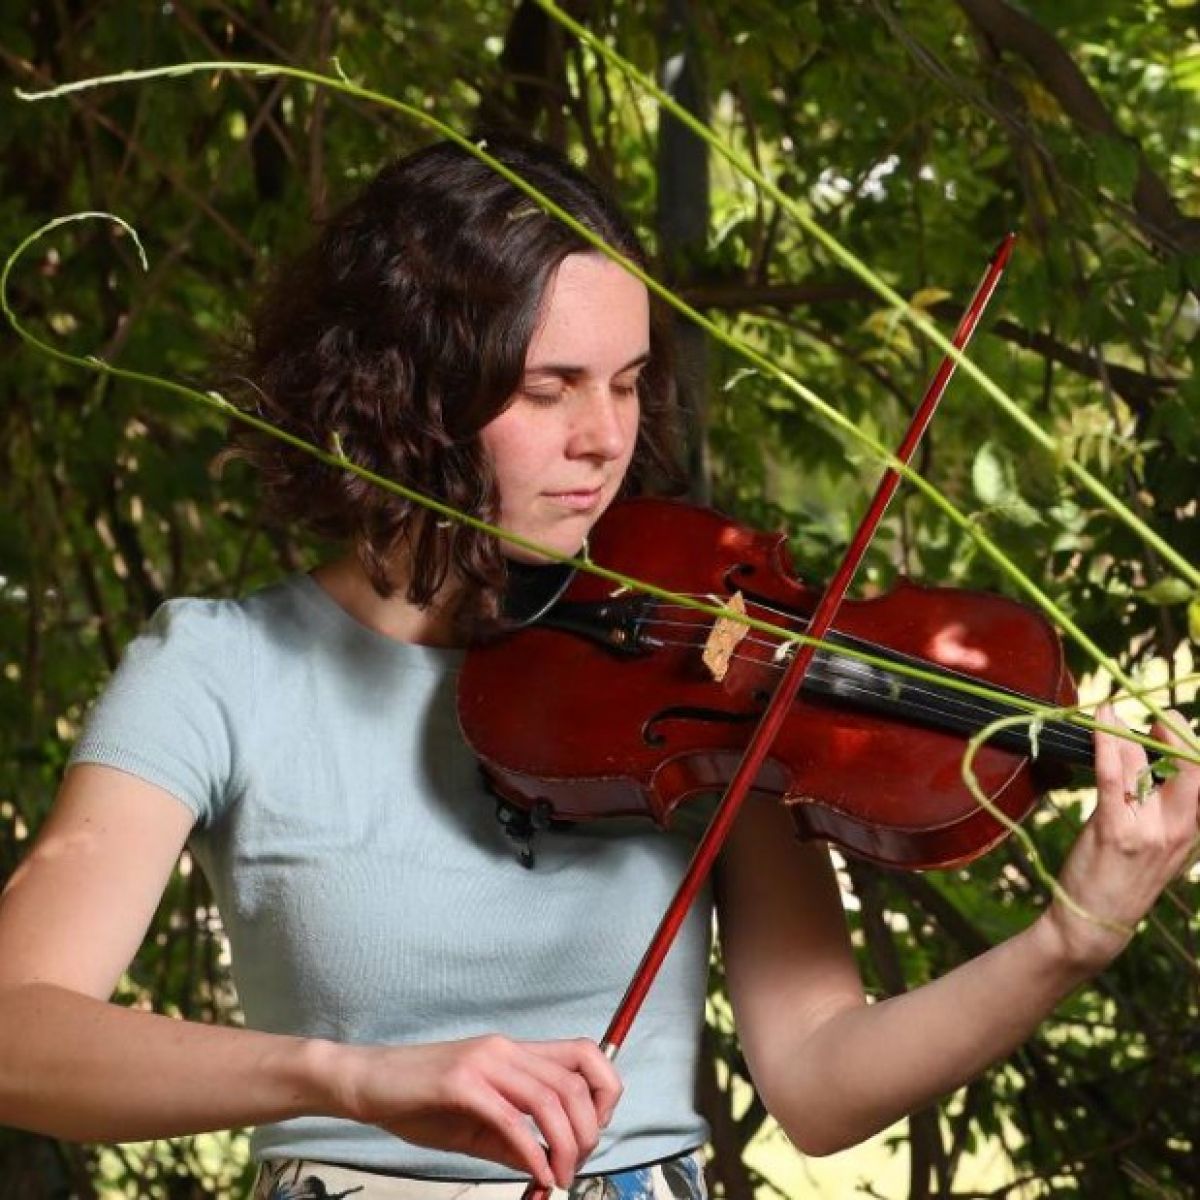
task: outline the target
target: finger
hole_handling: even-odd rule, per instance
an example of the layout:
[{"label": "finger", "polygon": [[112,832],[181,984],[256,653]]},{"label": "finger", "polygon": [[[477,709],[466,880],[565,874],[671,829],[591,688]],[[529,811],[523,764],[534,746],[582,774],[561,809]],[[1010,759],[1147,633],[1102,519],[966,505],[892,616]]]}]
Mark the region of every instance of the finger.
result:
[{"label": "finger", "polygon": [[535,1043],[538,1048],[568,1069],[579,1072],[585,1079],[592,1094],[601,1128],[607,1126],[623,1091],[623,1084],[614,1065],[593,1040],[585,1038]]},{"label": "finger", "polygon": [[[1162,717],[1155,720],[1155,728],[1162,731],[1161,740],[1181,749],[1188,749],[1188,735],[1195,739],[1195,730],[1191,721],[1178,710],[1172,708],[1164,710]],[[1180,765],[1200,772],[1200,764],[1185,762]]]},{"label": "finger", "polygon": [[[1127,793],[1139,795],[1153,782],[1148,774],[1149,762],[1145,748],[1139,743],[1129,738],[1115,737],[1122,765]],[[1123,730],[1128,730],[1129,726],[1112,710],[1114,723]]]},{"label": "finger", "polygon": [[[1179,731],[1191,729],[1190,723],[1178,710],[1166,709],[1163,715],[1166,720],[1156,720],[1153,729],[1153,735],[1159,740],[1173,747],[1183,750],[1189,749],[1188,743]],[[1190,775],[1193,779],[1200,778],[1200,764],[1187,760],[1177,760],[1178,775]]]},{"label": "finger", "polygon": [[[1175,770],[1161,786],[1164,807],[1186,824],[1190,828],[1193,822],[1200,822],[1200,765],[1186,760],[1175,760]],[[1152,731],[1154,737],[1168,745],[1181,749],[1188,749],[1187,743],[1177,730],[1190,729],[1189,724],[1184,716],[1176,710],[1166,710],[1164,714],[1165,720],[1156,721]]]},{"label": "finger", "polygon": [[572,1176],[577,1173],[581,1165],[594,1151],[599,1141],[600,1121],[594,1095],[586,1078],[580,1071],[563,1066],[552,1058],[537,1052],[530,1052],[529,1059],[529,1072],[556,1093],[573,1130],[579,1156],[573,1167]]},{"label": "finger", "polygon": [[594,1044],[582,1040],[577,1052],[569,1047],[542,1051],[539,1055],[539,1078],[558,1091],[580,1147],[581,1157],[576,1170],[593,1154],[600,1141],[600,1131],[610,1120],[620,1094],[620,1081],[612,1065]]},{"label": "finger", "polygon": [[560,1186],[569,1187],[581,1152],[573,1128],[558,1092],[531,1073],[525,1064],[518,1064],[516,1069],[495,1084],[506,1100],[531,1118],[543,1140],[551,1173]]},{"label": "finger", "polygon": [[545,1148],[535,1135],[526,1113],[500,1095],[487,1089],[481,1089],[473,1098],[471,1108],[489,1132],[467,1151],[501,1163],[528,1175],[544,1188],[551,1189],[555,1186],[555,1176]]},{"label": "finger", "polygon": [[[1111,819],[1128,804],[1127,778],[1122,745],[1125,739],[1097,728],[1094,733],[1094,766],[1098,796],[1098,814],[1103,818]],[[1124,728],[1124,724],[1117,715],[1112,705],[1107,703],[1098,707],[1096,714],[1097,724]]]}]

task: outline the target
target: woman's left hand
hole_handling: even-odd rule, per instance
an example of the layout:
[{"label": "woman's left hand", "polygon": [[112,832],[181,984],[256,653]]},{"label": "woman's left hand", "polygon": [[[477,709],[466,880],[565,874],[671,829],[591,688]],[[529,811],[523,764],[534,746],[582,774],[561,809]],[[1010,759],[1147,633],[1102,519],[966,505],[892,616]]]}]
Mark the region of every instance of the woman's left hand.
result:
[{"label": "woman's left hand", "polygon": [[[1060,877],[1061,886],[1078,907],[1078,912],[1056,895],[1045,917],[1060,939],[1063,956],[1088,975],[1101,970],[1119,953],[1165,887],[1183,870],[1200,837],[1200,765],[1182,760],[1169,779],[1147,789],[1143,783],[1148,766],[1145,750],[1137,743],[1097,730],[1094,751],[1099,802],[1072,849]],[[1183,739],[1158,722],[1151,735],[1168,744],[1184,749]],[[1109,705],[1097,711],[1097,722],[1111,726],[1122,723]],[[1173,724],[1186,728],[1186,718],[1172,710],[1166,714]]]}]

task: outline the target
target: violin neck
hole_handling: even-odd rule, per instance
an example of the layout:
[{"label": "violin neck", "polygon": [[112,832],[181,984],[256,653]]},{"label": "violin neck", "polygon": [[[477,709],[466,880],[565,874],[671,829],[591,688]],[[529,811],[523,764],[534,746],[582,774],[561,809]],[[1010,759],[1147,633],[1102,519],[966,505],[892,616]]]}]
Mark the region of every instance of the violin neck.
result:
[{"label": "violin neck", "polygon": [[[1029,715],[1030,722],[1003,727],[990,737],[987,744],[1055,765],[1093,768],[1092,738],[1085,729],[1062,720],[1036,721],[1021,702],[1038,703],[1034,698],[987,683],[989,689],[1010,694],[1016,703],[987,699],[827,651],[817,651],[803,686],[806,698],[828,697],[841,706],[907,720],[923,726],[969,737],[1000,718]],[[831,634],[828,641],[952,679],[978,684],[982,681],[884,647],[841,634]]]},{"label": "violin neck", "polygon": [[[828,651],[817,651],[801,688],[806,699],[819,702],[824,697],[844,708],[854,708],[969,738],[1000,718],[1030,715],[1029,705],[1043,703],[1035,698],[844,633],[830,632],[825,641],[870,654],[875,658],[917,668],[951,680],[960,680],[1011,696],[1013,703],[976,696],[942,684],[919,679]],[[560,629],[586,638],[618,657],[640,658],[659,644],[652,633],[654,602],[648,597],[626,596],[598,602],[559,601],[538,618],[540,626]],[[1093,768],[1092,736],[1083,728],[1061,720],[1031,720],[1002,728],[990,737],[987,744],[1034,759],[1037,764],[1060,769],[1071,766]]]}]

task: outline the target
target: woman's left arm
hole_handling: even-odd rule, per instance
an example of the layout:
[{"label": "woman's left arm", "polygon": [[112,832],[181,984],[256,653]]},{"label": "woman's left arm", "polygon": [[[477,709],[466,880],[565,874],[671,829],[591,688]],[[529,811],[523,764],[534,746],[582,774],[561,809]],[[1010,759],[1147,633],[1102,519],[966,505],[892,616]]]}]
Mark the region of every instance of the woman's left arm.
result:
[{"label": "woman's left arm", "polygon": [[[851,1146],[962,1085],[1018,1047],[1065,996],[1119,954],[1134,927],[1185,862],[1197,838],[1200,815],[1200,767],[1188,763],[1140,804],[1128,800],[1147,761],[1139,745],[1100,734],[1095,755],[1099,803],[1072,850],[1060,881],[1088,917],[1055,899],[1027,929],[929,984],[874,1004],[866,1003],[845,930],[835,881],[823,848],[795,841],[790,816],[778,806],[751,803],[739,818],[722,860],[717,891],[723,954],[738,1031],[752,1077],[768,1109],[798,1147],[810,1155],[830,1153]],[[1171,731],[1158,727],[1155,736],[1179,745]],[[1111,712],[1100,713],[1101,722],[1116,721]]]}]

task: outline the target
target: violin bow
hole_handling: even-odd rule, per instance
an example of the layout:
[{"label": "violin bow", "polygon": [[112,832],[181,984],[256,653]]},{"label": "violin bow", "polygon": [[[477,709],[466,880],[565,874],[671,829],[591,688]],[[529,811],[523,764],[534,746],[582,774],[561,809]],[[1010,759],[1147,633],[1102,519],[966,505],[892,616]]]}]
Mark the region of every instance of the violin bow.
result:
[{"label": "violin bow", "polygon": [[[482,147],[472,143],[429,113],[352,82],[334,59],[338,80],[315,72],[278,64],[220,61],[222,62],[176,64],[169,67],[138,71],[123,72],[113,76],[106,76],[91,80],[78,81],[39,93],[17,93],[24,99],[31,100],[48,98],[103,84],[131,82],[141,79],[188,74],[198,71],[238,71],[261,76],[287,76],[307,81],[316,85],[338,89],[356,97],[386,106],[406,114],[423,125],[436,130],[444,136],[456,141],[469,151],[489,162],[487,156],[482,153]],[[85,361],[75,356],[63,353],[31,337],[21,329],[8,306],[4,283],[16,257],[32,239],[26,239],[4,265],[3,278],[0,282],[0,296],[4,297],[4,314],[17,332],[41,351],[59,359],[113,376],[131,379],[176,393],[192,400],[197,400],[218,410],[223,416],[233,418],[256,427],[294,445],[298,449],[314,454],[323,461],[350,471],[393,491],[442,514],[449,519],[464,520],[468,523],[483,528],[484,522],[475,522],[447,506],[429,502],[429,498],[399,487],[394,481],[384,479],[360,468],[346,460],[338,446],[334,454],[327,453],[316,447],[274,429],[265,422],[255,419],[252,415],[241,411],[217,393],[199,393],[191,389],[140,373],[115,368],[91,356]],[[638,970],[640,977],[645,969],[649,973],[644,985],[639,985],[638,977],[635,978],[602,1043],[611,1057],[616,1054],[653,980],[654,975],[669,949],[670,939],[656,954],[653,942]],[[1196,574],[1193,568],[1141,522],[1109,492],[1088,476],[1085,470],[1077,464],[1069,463],[1072,473],[1108,507],[1112,510],[1143,539],[1156,548],[1180,572],[1181,578],[1196,580]],[[649,80],[640,74],[631,64],[619,61],[618,66],[636,80],[641,87],[655,96],[664,108],[686,124],[731,162],[735,169],[753,179],[774,194],[778,194],[767,181],[753,173],[724,147],[714,140],[711,134],[685,111],[680,109]],[[589,31],[577,25],[550,0],[536,0],[539,6],[544,9],[557,21],[573,31],[584,42],[607,60],[612,61],[612,53],[602,41],[598,41]],[[952,343],[956,351],[962,350],[971,336],[973,325],[968,326],[968,321],[973,310],[977,321],[991,294],[985,280],[967,311]],[[1098,648],[1083,639],[1081,632],[1059,612],[1056,617],[1090,653],[1113,671],[1115,677],[1132,690],[1137,691],[1131,681],[1125,677],[1115,663],[1108,662]],[[968,359],[966,366],[990,397],[1003,407],[1010,417],[1016,417],[1007,400],[985,377],[981,376]],[[869,285],[886,298],[890,303],[899,304],[901,298],[889,292],[884,285],[851,260],[846,263],[865,279]],[[825,244],[829,245],[828,236],[817,226],[811,226],[802,215],[786,203],[787,198],[780,195],[784,210],[791,213],[802,226]],[[741,801],[739,800],[734,812],[716,832],[722,835],[712,852],[711,857],[714,861]],[[992,282],[993,289],[1004,263],[997,263],[997,257],[1006,257],[1012,241],[1011,235],[1007,240],[1008,248],[1003,242],[990,266],[996,267],[996,277]],[[914,447],[932,414],[936,399],[922,422],[920,411],[913,423],[915,431]],[[679,924],[711,868],[711,861],[708,868],[700,877],[692,895],[684,904],[677,918]],[[953,373],[954,365],[944,361],[939,369],[938,377],[943,388]],[[899,476],[894,464],[901,460],[899,456],[889,456],[889,465],[884,483],[880,484],[880,493],[885,490],[887,476]],[[899,481],[896,477],[882,500],[882,506],[875,518],[876,525]],[[1133,739],[1162,752],[1170,753],[1171,748],[1136,735]],[[553,205],[542,203],[546,210],[573,227],[569,215],[556,211]],[[797,656],[792,665],[803,662],[805,670],[813,656],[811,652]],[[977,542],[995,558],[998,551],[976,535]],[[864,545],[870,544],[873,534],[873,528],[865,533],[856,534],[856,543],[861,535]],[[681,311],[687,311],[676,298],[666,293],[665,298]],[[919,478],[914,481],[933,499],[938,498]],[[919,327],[929,337],[937,337],[923,321]],[[697,314],[689,312],[690,319],[697,320],[704,328],[709,327]],[[1037,431],[1030,423],[1023,422],[1022,427],[1032,435]],[[1035,599],[1042,608],[1048,606],[1045,597],[1034,595]],[[528,188],[522,180],[512,179],[513,184],[528,192]],[[802,672],[791,689],[793,694],[803,680]],[[101,216],[123,222],[107,213],[83,214]],[[497,164],[492,163],[494,168],[507,177],[507,172]],[[846,580],[847,586],[855,571],[852,566]],[[780,686],[781,690],[789,681],[786,674]],[[827,418],[832,419],[837,413],[825,411]],[[1158,709],[1146,702],[1153,712],[1158,713]],[[646,280],[648,287],[654,288],[653,281]],[[583,237],[587,238],[587,231],[578,230]],[[816,397],[806,397],[811,404]],[[137,241],[136,234],[130,229],[133,238]],[[677,907],[673,904],[667,915]],[[766,713],[761,724],[766,725]],[[659,296],[665,293],[654,289]],[[840,245],[834,242],[834,246],[841,250]],[[834,619],[831,613],[828,618],[830,622]],[[869,523],[864,519],[863,528]],[[843,253],[842,260],[848,261]],[[797,387],[792,381],[789,386]],[[930,391],[938,382],[937,378]],[[833,606],[836,612],[836,602]]]},{"label": "violin bow", "polygon": [[[795,651],[742,756],[739,765],[694,852],[685,875],[664,914],[599,1045],[610,1061],[616,1058],[699,891],[703,887],[804,680],[820,641],[828,632],[902,477],[896,464],[907,465],[928,426],[958,363],[955,355],[944,356],[887,468],[838,568],[825,589],[810,619],[807,638]],[[969,342],[1009,260],[1016,235],[1010,231],[997,247],[951,341],[955,350],[961,353]],[[548,1200],[550,1189],[531,1181],[521,1200]]]}]

